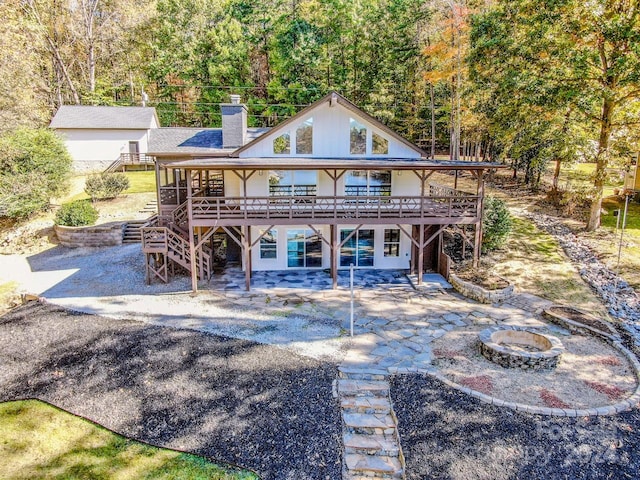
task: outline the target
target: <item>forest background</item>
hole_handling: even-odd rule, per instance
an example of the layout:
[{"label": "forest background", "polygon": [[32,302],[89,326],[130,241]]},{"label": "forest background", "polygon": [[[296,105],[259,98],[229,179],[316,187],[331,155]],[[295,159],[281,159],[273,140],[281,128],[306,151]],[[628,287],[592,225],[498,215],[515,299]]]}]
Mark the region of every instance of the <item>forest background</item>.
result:
[{"label": "forest background", "polygon": [[640,23],[637,0],[512,0],[506,1],[398,0],[5,0],[0,6],[4,27],[0,32],[0,132],[46,125],[57,108],[62,104],[155,106],[163,126],[220,126],[219,104],[227,102],[231,93],[239,93],[249,108],[251,126],[272,126],[334,89],[420,146],[431,156],[444,155],[454,159],[505,161],[524,176],[525,182],[535,187],[550,163],[556,162],[555,188],[562,163],[584,161],[596,163],[592,189],[587,193],[592,202],[588,228],[597,229],[607,168],[628,166],[640,148]]}]

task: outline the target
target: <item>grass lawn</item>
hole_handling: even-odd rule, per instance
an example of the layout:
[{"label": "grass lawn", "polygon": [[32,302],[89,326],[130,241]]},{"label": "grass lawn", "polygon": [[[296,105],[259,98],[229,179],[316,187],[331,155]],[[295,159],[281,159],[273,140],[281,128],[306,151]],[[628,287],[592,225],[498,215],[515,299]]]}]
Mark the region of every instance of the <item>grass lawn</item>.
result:
[{"label": "grass lawn", "polygon": [[[122,193],[127,194],[152,193],[156,191],[155,170],[151,170],[149,171],[137,171],[125,172],[125,174],[128,178],[130,183],[129,189]],[[72,185],[70,194],[59,203],[66,203],[78,200],[90,199],[89,197],[84,191],[84,184],[87,176],[77,176],[72,179]]]},{"label": "grass lawn", "polygon": [[0,404],[0,470],[2,478],[7,480],[28,479],[69,479],[107,479],[124,480],[128,479],[235,480],[258,480],[257,476],[251,472],[239,471],[214,464],[201,457],[151,446],[127,439],[104,428],[45,403],[35,400],[8,402]]},{"label": "grass lawn", "polygon": [[18,286],[17,282],[13,281],[8,281],[10,282],[0,283],[0,315],[7,311],[15,304],[14,301],[18,296],[16,290]]},{"label": "grass lawn", "polygon": [[[565,188],[567,184],[575,186],[582,185],[589,186],[593,185],[593,177],[596,167],[596,163],[576,163],[572,165],[562,167],[559,179],[559,188]],[[608,174],[605,180],[604,195],[608,196],[613,194],[613,189],[623,187],[624,180],[619,171],[612,168],[607,169]],[[548,168],[547,175],[549,184],[551,184],[551,176],[556,165],[552,163]]]},{"label": "grass lawn", "polygon": [[513,217],[514,224],[512,232],[505,246],[501,250],[487,254],[484,261],[492,265],[495,272],[513,282],[519,290],[534,294],[556,302],[572,305],[591,311],[596,311],[604,315],[606,311],[597,298],[581,278],[578,272],[562,252],[561,248],[555,239],[550,235],[536,227],[531,221],[517,217]]},{"label": "grass lawn", "polygon": [[[596,232],[585,232],[580,235],[588,240],[599,252],[601,260],[610,268],[616,272],[618,263],[618,250],[621,231],[615,229],[617,218],[613,215],[616,209],[620,209],[620,226],[624,209],[624,198],[611,196],[603,199],[603,214],[601,218],[602,227]],[[640,288],[640,203],[630,200],[627,214],[626,227],[624,231],[620,263],[620,273],[634,288]]]}]

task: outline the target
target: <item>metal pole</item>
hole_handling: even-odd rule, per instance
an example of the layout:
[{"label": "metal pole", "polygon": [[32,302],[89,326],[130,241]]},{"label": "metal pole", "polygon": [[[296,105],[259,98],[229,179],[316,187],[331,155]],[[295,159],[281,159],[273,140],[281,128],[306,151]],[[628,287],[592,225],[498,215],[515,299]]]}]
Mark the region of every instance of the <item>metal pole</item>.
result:
[{"label": "metal pole", "polygon": [[350,334],[352,338],[354,335],[354,265],[352,262],[350,265],[350,286],[351,294],[350,315]]},{"label": "metal pole", "polygon": [[626,193],[625,198],[625,206],[622,221],[620,237],[619,243],[616,274],[615,285],[616,290],[620,271],[621,252],[623,241],[623,237],[624,231],[626,224],[626,219],[628,208],[629,199],[629,195],[630,194]]}]

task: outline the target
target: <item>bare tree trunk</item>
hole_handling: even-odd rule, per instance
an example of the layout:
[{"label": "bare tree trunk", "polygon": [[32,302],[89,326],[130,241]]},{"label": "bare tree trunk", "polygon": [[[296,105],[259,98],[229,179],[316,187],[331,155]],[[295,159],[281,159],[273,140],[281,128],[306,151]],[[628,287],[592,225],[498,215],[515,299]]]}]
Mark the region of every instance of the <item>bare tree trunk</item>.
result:
[{"label": "bare tree trunk", "polygon": [[431,159],[435,159],[436,136],[435,119],[435,109],[434,88],[433,83],[429,82],[430,92],[430,100],[431,122]]},{"label": "bare tree trunk", "polygon": [[552,191],[557,192],[558,191],[559,177],[561,170],[561,161],[559,158],[555,160],[556,163],[553,178]]},{"label": "bare tree trunk", "polygon": [[59,71],[70,90],[75,104],[81,104],[80,97],[76,89],[73,81],[69,73],[65,63],[54,39],[52,38],[48,28],[44,23],[36,5],[34,0],[28,0],[24,5],[27,10],[35,20],[40,28],[44,36],[55,63],[57,64]]},{"label": "bare tree trunk", "polygon": [[95,17],[99,4],[99,0],[81,0],[82,12],[86,38],[87,50],[87,60],[89,91],[93,93],[95,92],[96,82],[96,63],[94,30],[95,22]]},{"label": "bare tree trunk", "polygon": [[596,160],[596,169],[594,181],[595,194],[591,204],[590,212],[590,216],[586,227],[587,231],[594,231],[599,228],[605,177],[606,177],[606,170],[608,162],[608,152],[612,126],[612,120],[615,108],[614,100],[605,97],[603,100],[602,111],[600,121],[600,130],[597,155]]},{"label": "bare tree trunk", "polygon": [[451,90],[452,88],[451,97],[450,134],[450,160],[459,160],[460,156],[460,150],[459,137],[457,136],[456,119],[456,113],[455,115],[456,107],[455,96],[456,84],[455,75],[451,80]]}]

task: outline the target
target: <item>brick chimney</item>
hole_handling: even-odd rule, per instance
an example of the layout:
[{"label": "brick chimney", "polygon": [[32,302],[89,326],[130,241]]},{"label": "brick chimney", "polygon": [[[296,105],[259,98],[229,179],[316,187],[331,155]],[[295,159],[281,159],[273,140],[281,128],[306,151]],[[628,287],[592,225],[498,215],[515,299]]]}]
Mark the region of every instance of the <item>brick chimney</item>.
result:
[{"label": "brick chimney", "polygon": [[230,95],[231,103],[221,105],[222,121],[222,134],[223,148],[238,148],[242,146],[246,143],[247,122],[247,109],[246,105],[240,103],[240,95],[234,95]]}]

